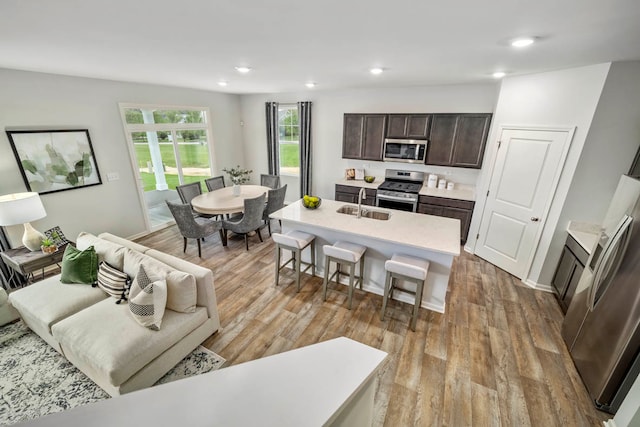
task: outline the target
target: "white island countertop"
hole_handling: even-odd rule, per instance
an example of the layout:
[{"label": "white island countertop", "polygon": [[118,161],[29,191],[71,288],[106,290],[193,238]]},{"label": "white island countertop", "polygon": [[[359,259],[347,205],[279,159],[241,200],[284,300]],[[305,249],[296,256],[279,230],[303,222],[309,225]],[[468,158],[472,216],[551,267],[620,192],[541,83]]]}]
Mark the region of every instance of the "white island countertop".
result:
[{"label": "white island countertop", "polygon": [[456,256],[460,255],[460,220],[448,218],[381,208],[368,206],[363,206],[366,210],[382,211],[390,213],[389,220],[379,220],[338,213],[336,211],[343,205],[357,206],[353,204],[323,199],[320,207],[314,210],[305,208],[299,200],[272,214],[270,218],[308,225],[348,234],[358,235],[406,246]]},{"label": "white island countertop", "polygon": [[201,427],[220,426],[272,426],[371,425],[373,414],[373,398],[376,386],[377,372],[388,353],[342,337],[249,362],[157,386],[36,419],[23,424],[33,426],[177,426]]}]

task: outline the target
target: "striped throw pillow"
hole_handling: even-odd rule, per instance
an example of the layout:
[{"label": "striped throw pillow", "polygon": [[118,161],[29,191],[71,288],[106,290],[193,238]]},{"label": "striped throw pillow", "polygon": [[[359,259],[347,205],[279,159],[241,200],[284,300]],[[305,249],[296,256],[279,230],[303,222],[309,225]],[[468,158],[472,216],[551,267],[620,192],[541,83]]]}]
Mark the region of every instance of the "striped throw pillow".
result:
[{"label": "striped throw pillow", "polygon": [[102,261],[100,264],[97,276],[97,281],[98,287],[112,297],[117,299],[116,304],[119,304],[123,301],[127,301],[127,297],[130,289],[131,281],[130,277],[125,273],[119,270],[106,262]]},{"label": "striped throw pillow", "polygon": [[143,266],[141,265],[131,287],[129,303],[129,309],[134,319],[141,325],[153,330],[159,330],[162,322],[167,300],[167,285],[165,280],[151,281],[148,276]]}]

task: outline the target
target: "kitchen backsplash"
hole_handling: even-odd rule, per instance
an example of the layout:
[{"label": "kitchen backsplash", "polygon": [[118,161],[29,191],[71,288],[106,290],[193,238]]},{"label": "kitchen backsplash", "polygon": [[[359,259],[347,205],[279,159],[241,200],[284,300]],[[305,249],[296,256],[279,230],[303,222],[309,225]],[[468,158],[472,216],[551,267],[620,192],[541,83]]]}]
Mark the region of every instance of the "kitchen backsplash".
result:
[{"label": "kitchen backsplash", "polygon": [[444,167],[428,165],[388,162],[367,161],[351,160],[347,160],[345,168],[353,168],[364,169],[366,175],[371,175],[384,180],[385,169],[395,169],[425,172],[427,174],[435,174],[444,179],[458,184],[469,185],[475,185],[480,172],[478,169],[472,169]]}]

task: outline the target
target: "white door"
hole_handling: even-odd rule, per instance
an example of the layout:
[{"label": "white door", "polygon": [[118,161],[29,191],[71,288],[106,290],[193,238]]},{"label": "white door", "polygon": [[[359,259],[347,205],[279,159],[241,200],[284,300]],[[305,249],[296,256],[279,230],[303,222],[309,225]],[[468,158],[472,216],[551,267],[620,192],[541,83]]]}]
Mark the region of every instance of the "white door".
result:
[{"label": "white door", "polygon": [[503,128],[490,181],[489,190],[479,230],[475,253],[500,268],[522,279],[529,267],[542,230],[543,223],[560,176],[572,136],[574,130],[518,129]]}]

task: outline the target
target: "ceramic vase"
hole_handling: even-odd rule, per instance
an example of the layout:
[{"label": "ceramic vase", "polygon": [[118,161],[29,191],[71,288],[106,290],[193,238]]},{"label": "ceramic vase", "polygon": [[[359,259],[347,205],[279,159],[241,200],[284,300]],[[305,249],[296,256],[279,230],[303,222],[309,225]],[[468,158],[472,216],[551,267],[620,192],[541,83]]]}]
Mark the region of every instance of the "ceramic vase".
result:
[{"label": "ceramic vase", "polygon": [[240,196],[241,190],[241,189],[240,185],[236,184],[234,184],[232,188],[233,188],[233,195],[236,196]]}]

